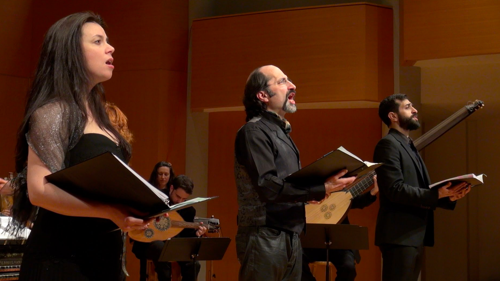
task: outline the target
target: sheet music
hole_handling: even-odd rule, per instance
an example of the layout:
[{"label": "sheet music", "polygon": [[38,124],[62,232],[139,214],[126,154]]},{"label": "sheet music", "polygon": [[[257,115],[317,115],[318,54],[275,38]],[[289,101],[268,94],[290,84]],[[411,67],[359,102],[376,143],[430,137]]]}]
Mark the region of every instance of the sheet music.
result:
[{"label": "sheet music", "polygon": [[486,177],[486,175],[484,174],[477,175],[473,174],[467,174],[463,175],[447,179],[436,183],[429,186],[429,188],[433,188],[434,187],[443,185],[448,182],[459,181],[463,181],[469,183],[473,186],[479,185],[484,183],[483,176]]},{"label": "sheet music", "polygon": [[140,180],[152,191],[160,198],[164,201],[167,206],[168,206],[169,202],[169,197],[163,192],[157,188],[156,188],[134,171],[130,166],[126,164],[118,157],[114,154],[112,154],[116,159],[120,161],[123,165],[125,167]]},{"label": "sheet music", "polygon": [[179,210],[192,205],[213,199],[217,198],[219,196],[215,196],[213,197],[198,197],[176,204],[169,206],[171,211],[172,210],[175,211],[175,210]]},{"label": "sheet music", "polygon": [[211,197],[197,197],[180,203],[169,206],[167,204],[168,209],[166,209],[151,216],[149,217],[156,217],[169,212],[172,211],[177,211],[193,205],[199,203],[214,199],[220,197],[218,196],[215,196]]}]

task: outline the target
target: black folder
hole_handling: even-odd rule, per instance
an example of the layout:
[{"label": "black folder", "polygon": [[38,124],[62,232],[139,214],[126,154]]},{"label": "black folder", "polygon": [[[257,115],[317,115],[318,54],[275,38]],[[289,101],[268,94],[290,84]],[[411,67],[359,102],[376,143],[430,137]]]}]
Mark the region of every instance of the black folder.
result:
[{"label": "black folder", "polygon": [[178,204],[172,205],[168,205],[168,196],[150,184],[134,171],[126,164],[110,152],[105,153],[73,166],[64,169],[45,177],[49,182],[70,193],[77,196],[105,203],[113,203],[125,205],[137,210],[141,217],[151,217],[171,211],[177,210],[202,202],[212,199],[217,197],[199,198],[194,198]]},{"label": "black folder", "polygon": [[326,154],[314,162],[285,178],[285,181],[301,185],[319,184],[323,182],[329,177],[344,169],[348,169],[348,173],[343,177],[348,177],[355,176],[359,178],[383,164],[377,163],[372,163],[367,161],[363,161],[358,157],[341,146],[341,147]]}]

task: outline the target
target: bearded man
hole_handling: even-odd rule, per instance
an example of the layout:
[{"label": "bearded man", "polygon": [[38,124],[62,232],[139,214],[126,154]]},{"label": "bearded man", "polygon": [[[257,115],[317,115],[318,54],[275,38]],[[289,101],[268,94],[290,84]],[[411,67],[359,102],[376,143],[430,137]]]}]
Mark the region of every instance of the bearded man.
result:
[{"label": "bearded man", "polygon": [[418,129],[420,125],[418,119],[417,111],[405,94],[395,94],[384,99],[379,106],[379,115],[382,120],[390,129],[388,134],[379,141],[375,149],[373,161],[385,164],[376,169],[378,184],[380,192],[380,207],[378,215],[376,229],[375,244],[380,247],[383,259],[383,281],[393,280],[410,281],[417,280],[421,269],[423,249],[424,246],[434,246],[434,233],[433,210],[438,207],[454,210],[457,200],[465,196],[470,190],[465,182],[453,186],[449,183],[441,188],[429,189],[430,180],[426,167],[423,161],[409,136],[410,131]]},{"label": "bearded man", "polygon": [[290,137],[291,125],[284,117],[286,113],[292,113],[296,111],[295,99],[296,87],[280,69],[275,66],[269,65],[258,68],[252,72],[246,83],[243,101],[245,107],[247,123],[238,131],[235,143],[235,177],[238,190],[238,230],[236,238],[237,255],[241,265],[238,280],[258,281],[269,280],[282,280],[299,281],[301,277],[302,250],[299,235],[305,227],[305,213],[304,202],[322,200],[327,194],[342,189],[354,181],[355,177],[341,178],[348,171],[344,170],[330,177],[322,184],[317,185],[301,186],[284,181],[286,176],[300,169],[299,151]]}]

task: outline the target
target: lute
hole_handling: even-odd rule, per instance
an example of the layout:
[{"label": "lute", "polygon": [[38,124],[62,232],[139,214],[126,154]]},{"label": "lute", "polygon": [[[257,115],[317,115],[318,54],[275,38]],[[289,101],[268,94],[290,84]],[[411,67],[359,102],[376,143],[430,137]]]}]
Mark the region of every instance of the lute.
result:
[{"label": "lute", "polygon": [[207,232],[212,232],[219,227],[218,223],[218,219],[212,219],[217,221],[217,224],[211,223],[209,218],[207,224],[202,224],[199,222],[188,222],[184,221],[182,217],[175,211],[170,211],[168,217],[161,216],[154,220],[147,229],[143,230],[133,230],[128,232],[129,237],[136,241],[145,242],[151,242],[161,240],[161,241],[166,240],[175,236],[181,232],[185,228],[197,229],[201,225],[207,227]]},{"label": "lute", "polygon": [[[369,172],[364,177],[358,179],[349,187],[343,191],[333,193],[320,204],[309,204],[305,206],[306,212],[306,223],[336,224],[340,222],[344,219],[351,204],[351,200],[355,197],[361,194],[369,187],[373,184],[373,177],[376,172]],[[456,125],[476,111],[484,107],[484,104],[481,100],[477,100],[472,103],[466,105],[415,140],[414,144],[419,151],[421,150],[440,137]]]}]

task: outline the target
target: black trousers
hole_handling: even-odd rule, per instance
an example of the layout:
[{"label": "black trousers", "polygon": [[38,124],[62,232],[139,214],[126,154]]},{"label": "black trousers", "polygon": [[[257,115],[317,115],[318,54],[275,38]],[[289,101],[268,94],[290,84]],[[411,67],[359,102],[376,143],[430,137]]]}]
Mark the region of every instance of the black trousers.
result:
[{"label": "black trousers", "polygon": [[395,245],[386,244],[379,246],[382,253],[383,262],[382,279],[384,281],[417,281],[422,266],[423,250],[423,246],[418,247]]},{"label": "black trousers", "polygon": [[[158,262],[159,258],[164,246],[164,241],[156,241],[149,243],[144,243],[135,241],[132,250],[136,257],[141,260],[140,275],[140,280],[143,281],[147,280],[146,271],[146,260],[152,260],[155,266],[155,271],[157,275],[159,281],[171,281],[171,262]],[[196,279],[201,267],[199,262],[194,263],[192,262],[177,262],[180,266],[182,278],[183,281],[196,281]]]},{"label": "black trousers", "polygon": [[[329,250],[329,259],[335,267],[337,271],[336,274],[336,281],[353,281],[356,276],[355,259],[355,255],[354,251],[350,250]],[[301,281],[316,281],[315,277],[312,274],[309,267],[309,263],[316,261],[326,261],[326,250],[322,249],[313,249],[303,248],[303,263],[302,276]]]},{"label": "black trousers", "polygon": [[236,236],[236,244],[237,256],[241,265],[239,273],[239,281],[300,281],[301,276],[302,258],[301,244],[298,234],[267,227],[240,227]]}]

